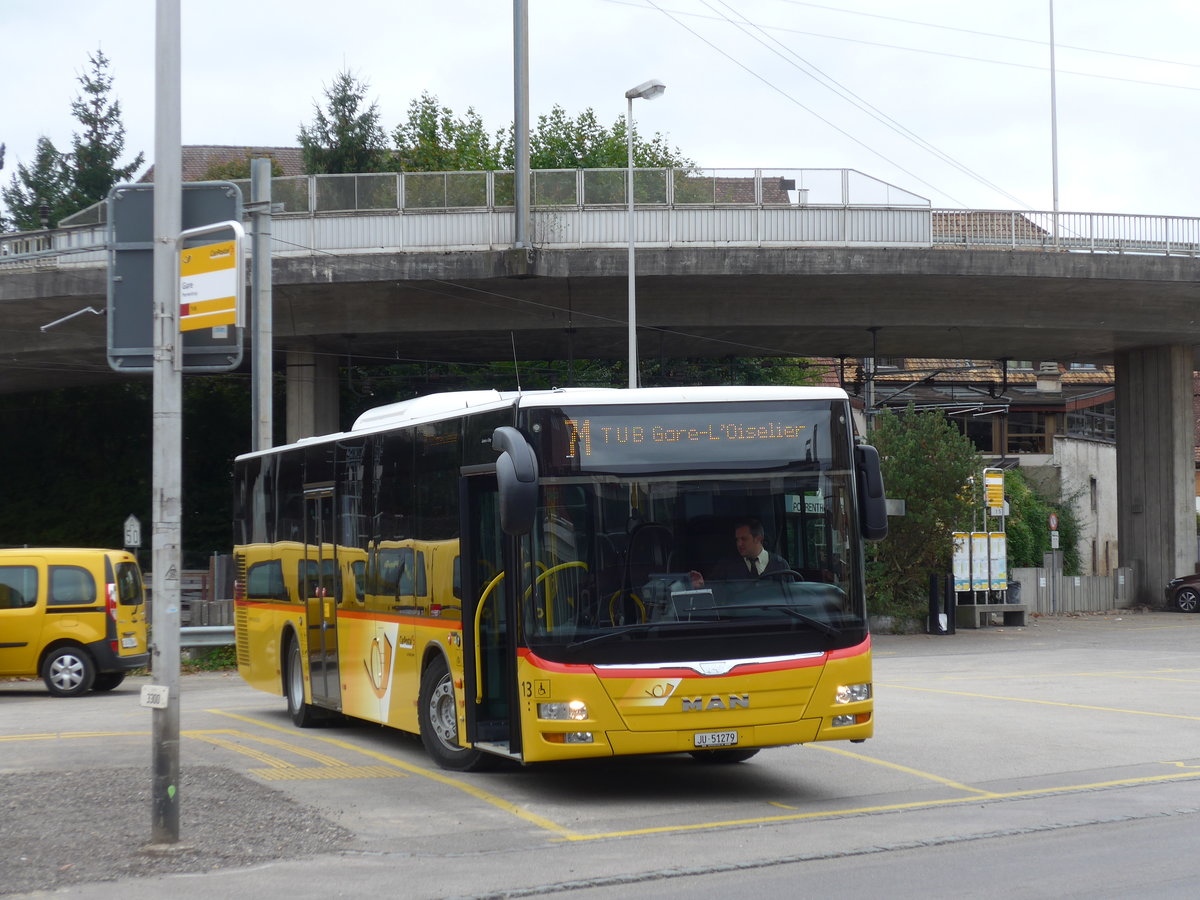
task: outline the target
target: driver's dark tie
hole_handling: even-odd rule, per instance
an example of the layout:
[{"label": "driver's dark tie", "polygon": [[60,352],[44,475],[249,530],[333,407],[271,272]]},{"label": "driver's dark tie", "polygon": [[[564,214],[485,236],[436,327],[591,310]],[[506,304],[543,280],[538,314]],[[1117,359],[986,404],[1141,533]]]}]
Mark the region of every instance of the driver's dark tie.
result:
[{"label": "driver's dark tie", "polygon": [[758,577],[758,560],[755,558],[750,558],[747,561],[749,566],[751,577]]}]

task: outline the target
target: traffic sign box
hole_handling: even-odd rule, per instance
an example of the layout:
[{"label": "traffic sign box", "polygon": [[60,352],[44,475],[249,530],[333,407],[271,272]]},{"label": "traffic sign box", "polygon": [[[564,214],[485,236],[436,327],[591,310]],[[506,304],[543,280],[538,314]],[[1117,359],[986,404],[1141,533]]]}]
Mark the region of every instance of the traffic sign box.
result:
[{"label": "traffic sign box", "polygon": [[[154,365],[153,204],[153,184],[127,184],[114,186],[107,199],[109,260],[108,275],[108,364],[117,372],[151,374]],[[183,334],[181,368],[184,373],[228,372],[241,364],[244,338],[240,327],[202,325]],[[242,222],[242,197],[239,187],[229,182],[195,182],[182,185],[182,229],[188,230],[226,221]]]}]

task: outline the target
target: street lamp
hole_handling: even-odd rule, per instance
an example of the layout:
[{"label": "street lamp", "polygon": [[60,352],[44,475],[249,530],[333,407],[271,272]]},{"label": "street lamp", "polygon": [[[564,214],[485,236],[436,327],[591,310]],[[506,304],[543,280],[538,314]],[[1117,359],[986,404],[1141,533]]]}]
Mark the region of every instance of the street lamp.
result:
[{"label": "street lamp", "polygon": [[628,219],[627,223],[628,241],[628,346],[629,388],[638,387],[638,357],[636,331],[635,258],[634,211],[633,108],[633,99],[653,99],[665,92],[666,84],[656,79],[652,79],[624,92],[627,99],[627,114],[626,125],[628,158],[627,183]]}]

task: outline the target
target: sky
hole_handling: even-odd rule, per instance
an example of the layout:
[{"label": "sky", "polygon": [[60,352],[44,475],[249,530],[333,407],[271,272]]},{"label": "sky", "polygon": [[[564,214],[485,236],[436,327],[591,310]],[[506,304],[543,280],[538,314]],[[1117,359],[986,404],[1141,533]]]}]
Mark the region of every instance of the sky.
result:
[{"label": "sky", "polygon": [[[1051,98],[1057,109],[1058,208],[1063,211],[1200,216],[1200,167],[1195,163],[1200,101],[1200,2],[1186,0],[1032,0],[824,0],[528,0],[531,119],[559,104],[572,116],[590,107],[606,125],[626,114],[625,90],[653,77],[667,83],[665,95],[633,104],[640,133],[659,133],[702,168],[854,169],[928,199],[935,208],[1052,210],[1054,205]],[[347,70],[366,83],[388,133],[403,120],[411,100],[428,91],[459,115],[472,106],[492,133],[513,121],[513,7],[510,0],[345,0],[337,4],[307,0],[257,0],[228,4],[182,0],[182,143],[291,147],[338,71]],[[151,156],[154,142],[154,3],[149,0],[0,0],[6,90],[0,104],[0,141],[8,146],[1,182],[7,185],[19,162],[30,164],[40,134],[67,151],[78,125],[69,111],[90,54],[100,48],[108,58],[127,133],[126,161],[140,150]],[[1053,11],[1055,83],[1051,90],[1051,7]]]}]

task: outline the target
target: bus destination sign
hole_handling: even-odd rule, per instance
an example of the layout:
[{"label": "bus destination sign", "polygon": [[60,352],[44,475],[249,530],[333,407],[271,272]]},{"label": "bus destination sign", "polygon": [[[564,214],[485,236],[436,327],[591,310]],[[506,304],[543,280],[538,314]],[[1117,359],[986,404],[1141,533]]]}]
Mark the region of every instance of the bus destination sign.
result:
[{"label": "bus destination sign", "polygon": [[628,409],[620,408],[559,409],[551,412],[541,425],[534,424],[535,433],[548,426],[549,435],[543,436],[541,459],[555,470],[582,471],[632,467],[645,468],[669,461],[671,469],[681,464],[700,467],[737,465],[775,466],[822,457],[817,437],[828,443],[828,430],[815,427],[819,420],[829,421],[828,405],[821,409],[796,407],[714,412],[704,409],[664,410],[645,407]]}]

